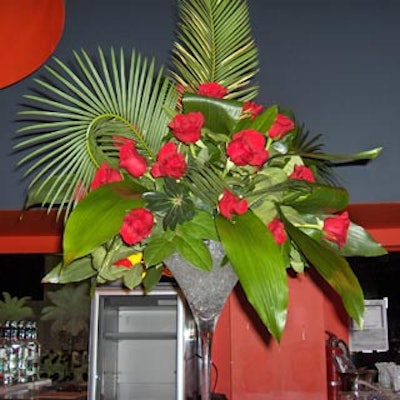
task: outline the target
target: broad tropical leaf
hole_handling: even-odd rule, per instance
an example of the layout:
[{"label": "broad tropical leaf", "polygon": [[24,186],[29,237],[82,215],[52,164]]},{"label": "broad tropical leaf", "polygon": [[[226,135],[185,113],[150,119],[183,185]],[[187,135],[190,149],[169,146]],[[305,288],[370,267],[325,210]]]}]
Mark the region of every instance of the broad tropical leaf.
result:
[{"label": "broad tropical leaf", "polygon": [[68,264],[77,258],[87,255],[119,232],[124,215],[131,209],[143,206],[144,203],[141,197],[140,193],[132,190],[132,186],[123,181],[102,186],[87,195],[77,206],[68,219],[65,229],[63,240],[64,263]]},{"label": "broad tropical leaf", "polygon": [[253,306],[261,319],[270,332],[276,339],[280,340],[286,321],[288,301],[288,289],[286,267],[284,261],[271,233],[266,227],[251,211],[236,217],[234,222],[230,221],[219,215],[216,218],[216,225],[221,241],[233,268],[236,273],[249,301]]},{"label": "broad tropical leaf", "polygon": [[346,257],[358,256],[371,257],[381,256],[387,254],[387,250],[374,240],[368,232],[362,227],[352,222],[351,221],[348,233],[346,243],[341,250],[341,254]]},{"label": "broad tropical leaf", "polygon": [[74,282],[79,282],[95,276],[97,271],[92,267],[91,257],[85,257],[74,261],[70,264],[68,266],[64,266],[62,262],[59,263],[42,278],[42,283],[63,284]]},{"label": "broad tropical leaf", "polygon": [[[300,212],[307,213],[315,213],[319,214],[326,213],[334,213],[343,209],[348,205],[349,197],[348,192],[343,188],[331,186],[315,184],[308,184],[305,182],[301,182],[308,186],[310,190],[306,192],[302,195],[294,198],[294,200],[283,200],[283,205],[289,205]],[[290,190],[286,197],[290,199],[291,197],[291,193]]]},{"label": "broad tropical leaf", "polygon": [[313,239],[285,219],[285,228],[290,237],[296,244],[298,248],[308,261],[340,296],[347,312],[361,327],[363,325],[364,303],[364,299],[363,292],[359,283],[351,268],[345,258],[328,246],[322,242],[319,242]]},{"label": "broad tropical leaf", "polygon": [[189,94],[184,97],[183,102],[184,112],[190,112],[199,111],[205,116],[205,126],[212,131],[222,133],[229,134],[238,122],[239,119],[242,114],[242,103],[235,101],[223,101],[210,97],[191,95]]}]

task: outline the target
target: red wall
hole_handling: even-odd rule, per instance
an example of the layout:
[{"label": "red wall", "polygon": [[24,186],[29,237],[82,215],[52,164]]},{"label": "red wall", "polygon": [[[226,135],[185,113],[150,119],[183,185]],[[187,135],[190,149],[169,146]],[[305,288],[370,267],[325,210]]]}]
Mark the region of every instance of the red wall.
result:
[{"label": "red wall", "polygon": [[[269,335],[250,306],[237,288],[228,301],[217,327],[213,351],[213,357],[219,372],[216,391],[227,394],[229,400],[326,400],[327,394],[325,348],[326,330],[333,332],[340,338],[348,342],[348,319],[337,295],[315,275],[311,274],[290,279],[290,293],[288,319],[283,338],[279,345]],[[390,251],[400,250],[400,203],[388,203],[386,204],[353,204],[348,209],[352,220],[366,228],[372,236]]]},{"label": "red wall", "polygon": [[343,311],[339,303],[336,307],[326,304],[325,296],[311,275],[302,275],[297,278],[289,278],[290,295],[287,325],[281,343],[277,343],[268,333],[238,287],[230,297],[218,324],[214,343],[213,356],[218,372],[217,392],[225,393],[232,400],[301,400],[317,400],[326,399],[325,329],[329,329],[342,335],[346,330],[338,313]]}]

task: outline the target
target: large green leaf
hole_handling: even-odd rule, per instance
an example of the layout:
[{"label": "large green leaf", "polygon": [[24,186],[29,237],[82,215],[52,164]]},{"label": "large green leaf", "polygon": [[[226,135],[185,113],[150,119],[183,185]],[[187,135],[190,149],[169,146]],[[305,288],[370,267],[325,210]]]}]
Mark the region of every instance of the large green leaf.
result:
[{"label": "large green leaf", "polygon": [[284,201],[283,204],[291,206],[300,212],[307,213],[334,213],[343,209],[348,205],[349,197],[348,192],[343,188],[317,184],[310,184],[310,190],[302,195],[294,199],[294,201]]},{"label": "large green leaf", "polygon": [[150,267],[158,264],[162,262],[167,258],[172,255],[175,250],[173,242],[174,232],[167,230],[155,235],[154,233],[150,238],[148,243],[144,249],[144,260],[147,267]]},{"label": "large green leaf", "polygon": [[263,133],[266,133],[270,128],[274,122],[277,116],[278,112],[278,106],[274,105],[264,110],[254,119],[249,118],[245,118],[241,119],[237,127],[237,130],[247,129],[251,128]]},{"label": "large green leaf", "polygon": [[138,190],[138,187],[133,187],[132,184],[122,181],[101,186],[97,189],[89,193],[77,206],[71,214],[67,221],[63,239],[64,263],[68,264],[77,258],[85,256],[117,234],[120,230],[123,218],[127,212],[134,208],[142,207],[144,203]]},{"label": "large green leaf", "polygon": [[199,239],[205,239],[218,240],[218,236],[216,231],[214,219],[210,213],[203,211],[198,211],[194,218],[180,225],[178,231],[180,236],[186,237],[188,236]]},{"label": "large green leaf", "polygon": [[64,284],[72,282],[77,282],[85,280],[97,274],[97,272],[92,266],[90,257],[86,257],[74,261],[70,264],[68,266],[64,266],[62,262],[58,264],[42,278],[42,283]]},{"label": "large green leaf", "polygon": [[374,240],[368,232],[362,227],[352,222],[351,221],[348,233],[347,240],[345,245],[341,250],[341,254],[346,257],[357,256],[371,257],[380,256],[388,253],[387,252],[386,249],[380,244]]},{"label": "large green leaf", "polygon": [[280,340],[286,321],[288,301],[288,290],[286,268],[278,246],[277,246],[271,233],[261,221],[249,210],[246,214],[236,217],[234,221],[230,221],[219,215],[216,218],[216,224],[223,246],[245,292],[248,299],[269,331],[276,339]]},{"label": "large green leaf", "polygon": [[203,244],[203,239],[207,239],[218,240],[218,236],[216,232],[214,221],[212,217],[209,213],[200,211],[196,214],[194,218],[181,224],[174,231],[168,230],[152,236],[144,250],[144,257],[147,266],[157,265],[170,256],[175,250],[179,251],[184,258],[194,266],[207,270],[211,268],[211,261],[208,250]]},{"label": "large green leaf", "polygon": [[194,267],[208,271],[211,271],[212,267],[212,259],[209,251],[203,240],[189,236],[182,235],[178,235],[174,237],[174,242],[176,249],[184,259]]},{"label": "large green leaf", "polygon": [[205,126],[214,132],[226,133],[230,133],[237,123],[242,113],[242,103],[235,101],[222,100],[210,97],[188,94],[183,97],[183,104],[185,113],[197,111],[201,112],[205,118]]},{"label": "large green leaf", "polygon": [[359,282],[345,258],[331,248],[326,243],[316,241],[290,223],[284,218],[285,228],[290,237],[296,244],[302,253],[310,263],[328,283],[340,296],[347,312],[361,327],[363,323],[364,305],[364,296]]},{"label": "large green leaf", "polygon": [[162,276],[163,268],[163,266],[158,266],[160,267],[156,267],[148,268],[142,282],[143,287],[146,293],[150,292],[159,282]]}]

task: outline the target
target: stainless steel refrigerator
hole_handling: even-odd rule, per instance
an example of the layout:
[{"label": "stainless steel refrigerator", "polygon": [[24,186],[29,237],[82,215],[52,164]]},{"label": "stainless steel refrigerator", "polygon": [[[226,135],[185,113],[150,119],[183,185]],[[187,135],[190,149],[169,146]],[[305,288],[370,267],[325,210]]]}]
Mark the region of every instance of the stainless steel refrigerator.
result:
[{"label": "stainless steel refrigerator", "polygon": [[148,294],[144,294],[142,290],[127,291],[123,289],[110,286],[96,289],[92,301],[89,356],[90,360],[88,396],[88,400],[184,400],[197,399],[198,375],[197,345],[195,324],[185,302],[176,286],[170,282],[161,283]]}]

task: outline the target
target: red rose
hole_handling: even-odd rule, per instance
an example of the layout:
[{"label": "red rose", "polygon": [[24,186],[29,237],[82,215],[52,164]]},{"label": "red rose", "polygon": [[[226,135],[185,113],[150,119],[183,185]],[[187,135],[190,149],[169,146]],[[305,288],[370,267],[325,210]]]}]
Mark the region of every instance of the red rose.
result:
[{"label": "red rose", "polygon": [[294,168],[293,172],[289,176],[290,179],[295,179],[302,180],[310,182],[315,182],[315,178],[311,169],[303,165],[295,165]]},{"label": "red rose", "polygon": [[241,199],[233,194],[229,191],[225,189],[221,198],[218,203],[219,211],[221,215],[228,219],[232,219],[234,213],[240,215],[245,213],[248,209],[248,203],[246,199]]},{"label": "red rose", "polygon": [[271,232],[274,237],[276,243],[279,245],[283,244],[287,239],[286,233],[285,231],[283,222],[279,220],[279,219],[275,217],[267,226],[268,228]]},{"label": "red rose", "polygon": [[128,173],[134,177],[138,178],[142,176],[146,171],[147,167],[147,163],[145,158],[138,153],[135,147],[135,142],[131,141],[125,143],[120,147],[119,156],[119,166],[126,169]]},{"label": "red rose", "polygon": [[146,209],[142,208],[138,208],[132,210],[124,217],[122,226],[120,230],[120,234],[122,238],[126,244],[131,245],[138,243],[143,239],[149,236],[153,227],[154,223],[154,218],[152,213]]},{"label": "red rose", "polygon": [[251,101],[248,101],[243,104],[242,112],[249,115],[251,119],[255,119],[257,115],[258,115],[262,112],[263,108],[263,106]]},{"label": "red rose", "polygon": [[324,233],[324,238],[330,241],[337,243],[341,247],[346,243],[348,231],[350,225],[350,221],[349,216],[347,211],[340,214],[331,217],[327,217],[324,221],[323,229]]},{"label": "red rose", "polygon": [[201,129],[204,123],[204,115],[200,112],[191,112],[186,114],[179,114],[175,116],[168,126],[172,130],[175,137],[180,141],[184,143],[195,143],[200,139],[201,135]]},{"label": "red rose", "polygon": [[120,181],[122,180],[122,177],[119,171],[111,168],[107,163],[102,163],[98,170],[97,171],[92,182],[89,189],[93,190],[104,184]]},{"label": "red rose", "polygon": [[175,143],[168,142],[161,148],[157,156],[157,161],[152,165],[151,172],[152,176],[156,178],[166,176],[176,179],[180,179],[185,173],[187,164],[183,155],[177,151],[177,147]]},{"label": "red rose", "polygon": [[257,131],[249,129],[238,132],[234,134],[231,141],[227,147],[227,153],[233,163],[239,166],[250,165],[260,167],[265,163],[268,158],[268,152],[265,147],[265,139],[264,135]]},{"label": "red rose", "polygon": [[286,134],[295,128],[294,122],[289,118],[281,114],[278,114],[275,121],[271,127],[268,132],[268,136],[272,139],[279,140],[283,138],[285,134]]},{"label": "red rose", "polygon": [[197,89],[197,94],[210,97],[217,98],[223,98],[227,93],[227,89],[218,83],[216,82],[208,82],[206,83],[200,84]]}]

